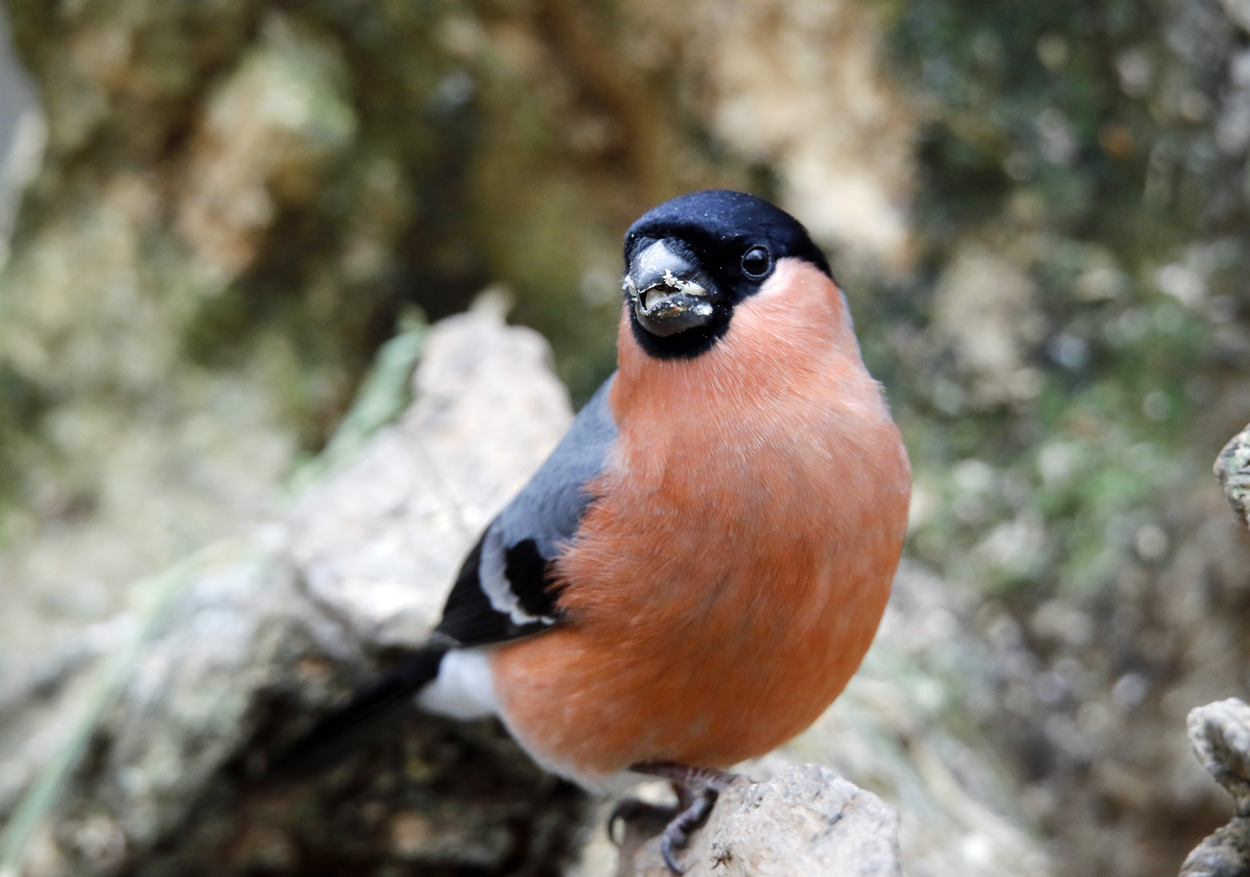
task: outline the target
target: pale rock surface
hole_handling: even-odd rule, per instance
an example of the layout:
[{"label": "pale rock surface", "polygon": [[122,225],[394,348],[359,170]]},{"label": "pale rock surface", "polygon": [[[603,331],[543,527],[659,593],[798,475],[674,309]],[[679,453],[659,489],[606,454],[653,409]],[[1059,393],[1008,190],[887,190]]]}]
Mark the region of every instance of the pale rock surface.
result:
[{"label": "pale rock surface", "polygon": [[[708,821],[679,857],[688,877],[790,877],[794,875],[858,875],[862,877],[902,877],[898,844],[898,815],[892,807],[823,766],[807,765],[787,769],[769,781],[758,783],[743,778],[721,793]],[[633,849],[629,836],[623,846],[619,877],[670,877],[662,858],[655,837]]]}]

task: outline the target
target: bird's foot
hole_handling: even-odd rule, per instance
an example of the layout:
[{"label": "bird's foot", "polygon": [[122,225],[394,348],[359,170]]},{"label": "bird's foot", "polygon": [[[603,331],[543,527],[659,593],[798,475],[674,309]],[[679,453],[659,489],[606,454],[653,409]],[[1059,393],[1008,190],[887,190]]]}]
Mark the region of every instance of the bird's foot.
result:
[{"label": "bird's foot", "polygon": [[686,847],[693,832],[705,823],[720,793],[736,779],[737,775],[716,769],[695,767],[664,761],[637,763],[630,767],[631,771],[658,777],[670,781],[679,801],[674,808],[661,808],[635,801],[622,802],[613,812],[612,818],[631,818],[620,811],[625,807],[642,813],[641,808],[649,808],[649,815],[658,816],[663,810],[669,818],[661,836],[661,853],[667,866],[674,874],[681,875],[686,870],[677,862],[676,851]]}]

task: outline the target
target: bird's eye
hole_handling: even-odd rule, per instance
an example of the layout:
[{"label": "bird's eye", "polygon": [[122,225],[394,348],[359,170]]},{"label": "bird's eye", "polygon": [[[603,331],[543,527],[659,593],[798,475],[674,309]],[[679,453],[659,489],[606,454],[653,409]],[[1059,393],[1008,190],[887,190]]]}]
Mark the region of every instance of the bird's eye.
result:
[{"label": "bird's eye", "polygon": [[770,271],[772,264],[771,255],[765,247],[756,246],[747,250],[741,261],[742,270],[749,276],[756,278],[764,277]]}]

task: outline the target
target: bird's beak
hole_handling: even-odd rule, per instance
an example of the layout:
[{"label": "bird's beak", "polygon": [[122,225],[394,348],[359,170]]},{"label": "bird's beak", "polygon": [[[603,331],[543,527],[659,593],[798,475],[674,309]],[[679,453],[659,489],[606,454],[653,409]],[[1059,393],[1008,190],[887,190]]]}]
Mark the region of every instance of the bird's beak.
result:
[{"label": "bird's beak", "polygon": [[698,266],[663,240],[658,240],[639,252],[631,262],[623,281],[623,288],[629,296],[638,322],[653,335],[665,337],[709,323],[713,316],[711,284],[699,277]]}]

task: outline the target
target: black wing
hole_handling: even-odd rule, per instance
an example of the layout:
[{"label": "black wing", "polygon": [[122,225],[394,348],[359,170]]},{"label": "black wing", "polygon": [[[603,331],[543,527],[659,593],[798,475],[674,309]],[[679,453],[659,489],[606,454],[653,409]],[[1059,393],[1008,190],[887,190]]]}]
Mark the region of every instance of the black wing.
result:
[{"label": "black wing", "polygon": [[605,461],[617,437],[617,427],[607,398],[613,378],[609,378],[576,417],[567,433],[532,479],[489,525],[463,565],[444,608],[443,618],[434,632],[434,642],[454,646],[486,645],[545,631],[559,620],[550,566],[563,545],[571,541],[592,498],[587,489],[588,482],[604,470]]}]

